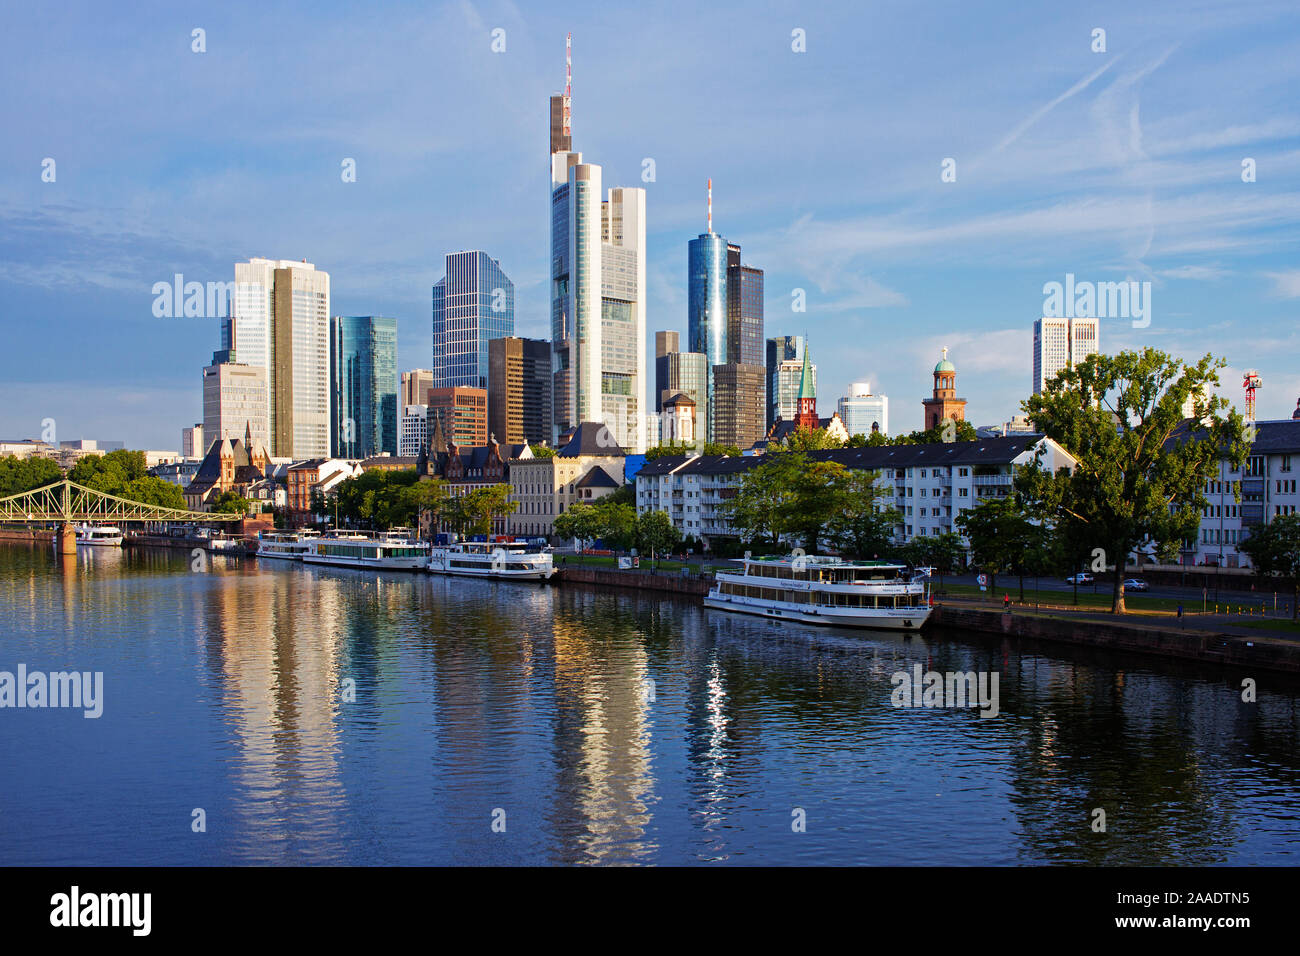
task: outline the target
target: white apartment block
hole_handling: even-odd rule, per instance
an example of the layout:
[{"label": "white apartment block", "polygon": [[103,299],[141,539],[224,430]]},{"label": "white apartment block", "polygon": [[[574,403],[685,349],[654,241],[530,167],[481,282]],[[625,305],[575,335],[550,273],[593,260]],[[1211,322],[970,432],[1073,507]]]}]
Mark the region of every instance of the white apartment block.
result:
[{"label": "white apartment block", "polygon": [[[814,457],[836,461],[851,469],[879,471],[878,485],[889,492],[881,504],[892,505],[901,515],[895,538],[900,544],[917,537],[960,531],[954,520],[961,512],[990,497],[1010,496],[1016,467],[1033,461],[1040,446],[1046,447],[1042,466],[1053,471],[1077,466],[1077,461],[1055,442],[1038,434],[969,442],[851,448],[809,453]],[[736,535],[724,503],[733,496],[743,474],[763,461],[761,456],[728,457],[695,455],[666,457],[649,461],[636,476],[636,505],[639,514],[658,509],[668,514],[680,533],[705,539]]]},{"label": "white apartment block", "polygon": [[1040,394],[1061,369],[1082,363],[1088,356],[1099,351],[1099,320],[1095,318],[1044,317],[1034,322],[1033,361],[1033,394]]}]

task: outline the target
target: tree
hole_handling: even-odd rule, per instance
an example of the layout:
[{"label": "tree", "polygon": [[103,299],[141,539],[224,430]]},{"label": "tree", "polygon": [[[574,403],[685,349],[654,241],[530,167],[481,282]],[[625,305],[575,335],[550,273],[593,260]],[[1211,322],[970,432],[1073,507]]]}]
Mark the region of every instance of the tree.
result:
[{"label": "tree", "polygon": [[410,526],[418,517],[420,509],[415,488],[420,478],[414,468],[393,471],[373,469],[343,481],[332,492],[337,502],[337,513],[351,523],[383,529],[399,526]]},{"label": "tree", "polygon": [[598,521],[599,517],[592,506],[581,502],[576,502],[561,514],[557,515],[554,521],[554,530],[561,538],[570,539],[580,542],[594,539],[599,533]]},{"label": "tree", "polygon": [[63,474],[56,462],[51,459],[35,457],[23,459],[10,455],[0,458],[0,497],[23,493],[62,480]]},{"label": "tree", "polygon": [[530,449],[535,458],[550,458],[556,456],[556,450],[546,445],[538,444],[531,444]]},{"label": "tree", "polygon": [[473,535],[487,535],[491,533],[493,521],[514,512],[518,504],[509,500],[511,486],[503,482],[473,489],[459,498],[461,516],[467,533]]},{"label": "tree", "polygon": [[987,498],[974,507],[960,512],[956,522],[969,543],[974,563],[983,571],[990,575],[989,590],[991,596],[996,589],[996,577],[998,573],[1014,571],[1019,566],[1020,550],[1027,535],[1024,529],[1029,523],[1012,498]]},{"label": "tree", "polygon": [[675,441],[646,449],[645,457],[647,461],[653,460],[662,457],[685,455],[694,450],[695,445]]},{"label": "tree", "polygon": [[217,513],[228,514],[247,514],[250,501],[232,490],[227,490],[216,496],[212,503],[210,510]]},{"label": "tree", "polygon": [[68,478],[73,482],[103,493],[142,503],[182,509],[186,507],[180,486],[148,474],[144,452],[121,449],[101,455],[89,455],[80,459],[68,473]]},{"label": "tree", "polygon": [[892,493],[889,493],[890,504],[881,507],[880,501],[886,497],[886,492],[877,485],[878,471],[847,470],[839,479],[839,506],[829,522],[827,531],[830,538],[840,550],[860,558],[875,557],[891,548],[895,528],[901,520],[900,514],[892,505]]},{"label": "tree", "polygon": [[731,445],[713,442],[707,442],[703,448],[703,455],[712,456],[742,457],[742,450],[736,445]]},{"label": "tree", "polygon": [[941,589],[944,575],[953,571],[960,562],[965,551],[960,536],[953,532],[944,532],[937,536],[916,536],[901,549],[905,558],[912,567],[932,567],[938,574]]},{"label": "tree", "polygon": [[1257,572],[1263,575],[1290,581],[1292,590],[1291,608],[1293,621],[1297,618],[1297,603],[1300,599],[1300,514],[1277,515],[1270,523],[1255,527],[1240,547],[1249,557]]},{"label": "tree", "polygon": [[637,546],[640,551],[649,552],[656,565],[658,553],[672,549],[681,541],[680,533],[667,513],[655,510],[646,512],[639,516],[636,523],[636,536]]},{"label": "tree", "polygon": [[826,429],[820,428],[810,429],[803,427],[799,427],[782,441],[782,448],[791,451],[805,451],[835,449],[843,447],[843,442],[835,437]]},{"label": "tree", "polygon": [[786,452],[778,455],[785,492],[776,509],[779,523],[783,532],[799,539],[805,549],[810,553],[815,553],[826,528],[844,509],[844,492],[848,471],[843,465],[832,461],[811,460],[801,452]]},{"label": "tree", "polygon": [[627,550],[635,546],[637,531],[637,516],[635,506],[629,503],[612,500],[612,495],[597,501],[592,507],[593,513],[592,536],[603,539],[606,545],[614,550]]},{"label": "tree", "polygon": [[[1093,547],[1114,560],[1112,613],[1124,614],[1123,574],[1126,556],[1142,541],[1179,541],[1195,537],[1206,502],[1203,491],[1225,460],[1238,469],[1249,455],[1243,420],[1235,410],[1223,417],[1229,402],[1211,396],[1211,387],[1220,383],[1216,372],[1227,364],[1207,354],[1193,366],[1157,350],[1148,348],[1109,356],[1095,353],[1082,363],[1062,370],[1044,391],[1021,404],[1035,426],[1077,458],[1079,467],[1050,474],[1041,467],[1041,456],[1016,476],[1017,495],[1043,520],[1054,525],[1057,518],[1070,517],[1085,528]],[[1193,403],[1193,423],[1184,422],[1181,406],[1190,398]]]},{"label": "tree", "polygon": [[423,526],[427,520],[429,531],[429,541],[432,542],[439,527],[445,519],[448,510],[449,494],[448,484],[444,479],[435,476],[417,481],[409,490],[410,502],[415,511],[417,527]]}]

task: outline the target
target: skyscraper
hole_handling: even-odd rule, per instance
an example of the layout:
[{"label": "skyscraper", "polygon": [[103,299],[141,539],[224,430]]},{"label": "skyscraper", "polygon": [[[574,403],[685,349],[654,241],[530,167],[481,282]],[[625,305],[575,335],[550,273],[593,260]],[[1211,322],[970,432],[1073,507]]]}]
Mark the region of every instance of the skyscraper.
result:
[{"label": "skyscraper", "polygon": [[760,366],[765,364],[763,331],[764,321],[764,304],[763,297],[764,275],[763,270],[741,264],[739,245],[729,245],[727,276],[727,362]]},{"label": "skyscraper", "polygon": [[450,253],[446,258],[446,275],[432,288],[433,387],[442,388],[460,386],[488,388],[488,341],[514,334],[514,287],[497,260],[478,250]]},{"label": "skyscraper", "polygon": [[1044,317],[1034,322],[1033,389],[1034,394],[1040,394],[1061,369],[1082,363],[1088,356],[1099,351],[1099,320],[1095,318]]},{"label": "skyscraper", "polygon": [[883,435],[888,435],[888,397],[883,395],[872,395],[868,382],[855,382],[850,385],[848,393],[838,401],[838,413],[850,436],[860,434],[868,437],[873,431],[878,431]]},{"label": "skyscraper", "polygon": [[707,393],[708,377],[707,357],[701,353],[687,352],[670,352],[656,360],[658,378],[662,379],[663,385],[659,398],[662,411],[662,403],[680,394],[689,397],[694,403],[694,437],[697,445],[702,446],[706,439],[708,423],[708,411],[705,401]]},{"label": "skyscraper", "polygon": [[[268,419],[269,404],[266,369],[261,366],[215,361],[203,370],[203,402],[204,420],[201,428],[197,428],[201,442],[209,446],[216,440],[242,438],[250,431],[254,441],[266,447],[270,433]],[[196,458],[204,456],[209,448],[203,447],[195,451]]]},{"label": "skyscraper", "polygon": [[[804,340],[802,336],[782,336],[767,339],[766,349],[767,393],[768,408],[766,425],[769,431],[778,418],[787,421],[794,421],[798,410],[798,398],[803,379]],[[817,365],[810,362],[811,383],[814,398],[817,390]]]},{"label": "skyscraper", "polygon": [[[487,390],[462,386],[431,389],[427,412],[427,433],[430,443],[439,431],[445,439],[463,447],[485,445],[489,439],[487,403]],[[444,448],[433,448],[434,452],[446,451]]]},{"label": "skyscraper", "polygon": [[[228,329],[229,345],[239,363],[266,369],[271,456],[307,458],[328,456],[330,447],[329,334],[330,298],[329,275],[306,262],[257,258],[235,266],[235,290]],[[223,329],[223,347],[228,334]]]},{"label": "skyscraper", "polygon": [[756,364],[730,363],[713,367],[714,399],[713,420],[710,424],[714,443],[738,446],[742,451],[750,447],[764,436],[765,407],[764,366]]},{"label": "skyscraper", "polygon": [[397,341],[396,319],[376,316],[333,316],[331,320],[331,456],[339,458],[361,459],[384,453],[396,455],[398,448]]},{"label": "skyscraper", "polygon": [[663,391],[666,387],[663,370],[667,367],[662,361],[667,354],[679,351],[680,343],[680,337],[677,331],[664,330],[655,332],[656,361],[655,374],[655,389],[653,397],[654,408],[656,412],[662,411]]},{"label": "skyscraper", "polygon": [[414,369],[401,374],[401,385],[399,397],[399,403],[403,406],[407,405],[426,404],[428,399],[428,392],[433,386],[433,370],[421,369]]},{"label": "skyscraper", "polygon": [[645,190],[638,188],[611,188],[603,201],[601,166],[583,163],[581,153],[555,146],[572,146],[567,134],[551,141],[551,295],[553,404],[552,438],[583,422],[605,423],[618,446],[636,452],[644,451],[646,440],[645,297]]},{"label": "skyscraper", "polygon": [[713,441],[713,369],[728,362],[728,341],[727,277],[728,245],[724,237],[712,231],[711,183],[709,179],[707,232],[688,242],[688,346],[691,351],[706,355],[708,380],[706,404],[710,410],[706,441]]},{"label": "skyscraper", "polygon": [[500,443],[511,444],[549,442],[551,437],[550,422],[551,406],[550,343],[543,340],[513,337],[492,340],[489,344],[489,358],[490,370],[488,396],[489,433]]}]

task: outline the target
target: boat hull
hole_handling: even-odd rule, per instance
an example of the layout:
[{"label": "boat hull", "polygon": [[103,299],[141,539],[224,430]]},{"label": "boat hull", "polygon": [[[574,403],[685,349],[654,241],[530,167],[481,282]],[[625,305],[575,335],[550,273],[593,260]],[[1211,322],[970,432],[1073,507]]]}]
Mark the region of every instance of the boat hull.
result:
[{"label": "boat hull", "polygon": [[302,558],[303,563],[312,565],[398,571],[423,571],[427,558],[422,557],[402,558],[378,558],[327,556],[306,553]]},{"label": "boat hull", "polygon": [[855,608],[820,608],[804,610],[785,605],[754,603],[723,597],[710,593],[704,600],[705,606],[711,609],[746,614],[771,620],[790,621],[805,624],[885,630],[919,631],[928,619],[931,612],[930,607],[865,609]]}]

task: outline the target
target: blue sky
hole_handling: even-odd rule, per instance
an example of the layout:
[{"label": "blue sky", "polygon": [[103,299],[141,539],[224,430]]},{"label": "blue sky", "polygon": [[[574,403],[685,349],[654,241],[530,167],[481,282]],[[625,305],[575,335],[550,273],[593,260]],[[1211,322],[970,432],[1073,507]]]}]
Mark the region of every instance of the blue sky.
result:
[{"label": "blue sky", "polygon": [[[648,188],[648,329],[686,329],[686,242],[705,228],[705,180],[714,179],[714,226],[766,272],[766,334],[809,333],[826,415],[849,382],[865,379],[891,399],[891,431],[916,429],[940,347],[947,344],[975,424],[1004,422],[1030,390],[1032,323],[1041,313],[1047,281],[1151,281],[1151,325],[1102,320],[1103,351],[1152,345],[1190,359],[1209,351],[1228,360],[1222,393],[1239,403],[1242,369],[1261,371],[1260,418],[1289,417],[1300,395],[1296,322],[1300,309],[1300,9],[1293,3],[1190,2],[1021,5],[1016,3],[656,4],[639,11],[608,4],[419,3],[353,4],[137,3],[124,13],[93,2],[9,9],[0,46],[3,87],[0,196],[0,438],[35,437],[52,417],[60,438],[118,438],[135,447],[178,448],[180,428],[202,418],[200,372],[219,342],[216,320],[154,318],[152,285],[179,272],[192,281],[231,281],[234,262],[256,255],[311,261],[331,274],[334,313],[397,316],[401,368],[430,365],[429,290],[450,250],[485,248],[516,282],[517,334],[546,338],[548,233],[547,96],[563,86],[565,32],[574,33],[574,146],[603,167],[605,183]],[[355,158],[357,182],[341,182],[340,163]],[[206,53],[191,52],[192,29],[206,30]],[[956,182],[941,182],[943,159],[956,160]],[[807,312],[791,311],[795,288],[806,290]],[[55,159],[56,181],[41,181],[43,158]],[[1242,159],[1255,160],[1256,182],[1242,182]],[[492,30],[505,29],[505,53],[492,52]],[[1092,51],[1095,28],[1106,30],[1106,53]],[[804,30],[807,52],[792,51],[792,30]],[[642,183],[643,159],[655,160],[655,182]]]}]

